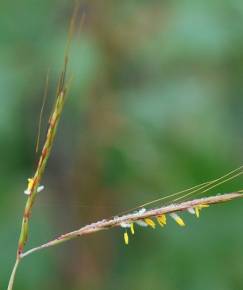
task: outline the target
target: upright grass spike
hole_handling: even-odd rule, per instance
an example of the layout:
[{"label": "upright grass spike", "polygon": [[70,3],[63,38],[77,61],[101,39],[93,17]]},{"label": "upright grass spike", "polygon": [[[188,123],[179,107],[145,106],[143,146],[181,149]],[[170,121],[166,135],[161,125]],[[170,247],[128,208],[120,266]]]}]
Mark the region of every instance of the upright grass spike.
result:
[{"label": "upright grass spike", "polygon": [[[8,285],[8,290],[12,290],[16,274],[17,268],[20,262],[23,251],[28,239],[29,233],[29,226],[31,214],[33,207],[35,203],[37,192],[41,190],[43,185],[40,185],[47,163],[49,156],[51,152],[56,134],[57,129],[63,109],[65,101],[67,90],[66,78],[68,62],[68,56],[69,54],[71,41],[74,30],[75,21],[77,16],[77,7],[75,7],[73,15],[70,22],[70,27],[68,35],[67,45],[65,50],[64,59],[64,63],[62,71],[61,71],[57,88],[56,99],[50,118],[49,123],[49,127],[47,131],[46,138],[40,156],[34,176],[28,179],[28,183],[27,188],[25,192],[28,196],[24,210],[22,222],[18,244],[17,252],[15,264],[12,271]],[[41,111],[41,118],[42,116],[42,109]],[[37,144],[39,142],[37,137]]]}]

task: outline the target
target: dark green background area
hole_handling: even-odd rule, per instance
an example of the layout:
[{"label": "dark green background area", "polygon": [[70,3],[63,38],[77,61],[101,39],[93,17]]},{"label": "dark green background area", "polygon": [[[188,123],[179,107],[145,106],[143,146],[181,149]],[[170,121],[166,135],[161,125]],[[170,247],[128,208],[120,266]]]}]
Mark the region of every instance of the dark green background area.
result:
[{"label": "dark green background area", "polygon": [[[29,247],[43,243],[56,236],[102,218],[111,216],[145,202],[217,177],[241,165],[243,140],[243,0],[222,1],[210,0],[186,1],[97,1],[81,1],[80,14],[85,14],[83,27],[73,40],[70,61],[69,73],[72,77],[70,92],[43,182],[45,189],[38,197],[32,216]],[[204,209],[199,220],[188,214],[182,215],[188,225],[182,229],[169,219],[166,229],[135,228],[136,232],[129,245],[124,246],[122,229],[115,229],[82,238],[36,254],[25,259],[18,270],[15,290],[25,289],[150,290],[243,290],[243,257],[242,204],[241,200]],[[73,6],[71,1],[25,0],[21,1],[1,1],[0,6],[0,234],[0,287],[5,290],[15,256],[21,218],[26,198],[23,193],[27,184],[27,178],[32,176],[38,156],[34,153],[39,116],[47,71],[50,69],[49,95],[44,114],[41,138],[42,145],[55,93],[55,87],[63,59],[69,21]],[[243,188],[241,179],[212,190],[212,193],[228,192]]]}]

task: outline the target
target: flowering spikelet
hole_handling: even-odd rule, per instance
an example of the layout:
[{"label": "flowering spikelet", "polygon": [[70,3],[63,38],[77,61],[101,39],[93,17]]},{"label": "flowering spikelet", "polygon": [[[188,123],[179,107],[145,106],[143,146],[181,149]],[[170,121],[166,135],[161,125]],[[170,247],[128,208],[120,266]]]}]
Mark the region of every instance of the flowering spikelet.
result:
[{"label": "flowering spikelet", "polygon": [[[34,178],[28,178],[28,182],[27,189],[23,192],[27,195],[30,195],[34,184]],[[41,192],[44,188],[44,185],[41,185],[37,187],[36,191],[37,193]]]},{"label": "flowering spikelet", "polygon": [[[154,220],[154,218],[155,218],[160,226],[163,227],[167,224],[167,219],[166,215],[169,214],[171,218],[175,220],[175,221],[179,226],[183,227],[186,225],[183,219],[179,216],[177,212],[182,211],[187,211],[192,214],[196,216],[198,218],[202,209],[210,206],[205,202],[205,199],[201,201],[204,203],[196,203],[189,205],[191,206],[185,207],[183,203],[183,207],[178,209],[173,208],[171,209],[173,210],[164,212],[165,211],[160,211],[163,213],[153,213],[149,215],[145,214],[144,213],[148,211],[144,208],[140,209],[140,210],[133,213],[134,216],[128,218],[123,222],[119,223],[120,226],[125,229],[124,236],[124,241],[127,246],[129,243],[129,233],[130,231],[133,236],[135,234],[135,230],[134,227],[135,223],[140,226],[144,227],[148,227],[148,226],[154,229],[156,228],[156,224]],[[176,205],[173,205],[173,207],[176,207]],[[113,219],[118,218],[120,217],[116,217]],[[178,208],[180,204],[179,205],[177,205]],[[156,211],[156,208],[155,210],[152,211]]]},{"label": "flowering spikelet", "polygon": [[210,206],[206,204],[200,204],[202,205],[198,205],[193,208],[188,208],[188,212],[192,214],[195,214],[198,219],[200,215],[200,210],[203,210],[201,209],[206,208]]},{"label": "flowering spikelet", "polygon": [[181,226],[185,226],[185,224],[183,220],[179,215],[175,213],[171,213],[170,216],[175,220],[177,224]]},{"label": "flowering spikelet", "polygon": [[127,230],[127,228],[130,228],[130,230],[133,236],[135,234],[134,227],[134,223],[122,223],[120,225],[122,228],[126,228],[126,231],[124,233],[124,241],[127,246],[129,242],[129,236]]},{"label": "flowering spikelet", "polygon": [[145,218],[144,220],[147,225],[154,229],[155,229],[156,225],[153,220],[149,218]]},{"label": "flowering spikelet", "polygon": [[166,225],[166,215],[164,214],[157,216],[157,220],[161,227],[164,227],[162,226]]}]

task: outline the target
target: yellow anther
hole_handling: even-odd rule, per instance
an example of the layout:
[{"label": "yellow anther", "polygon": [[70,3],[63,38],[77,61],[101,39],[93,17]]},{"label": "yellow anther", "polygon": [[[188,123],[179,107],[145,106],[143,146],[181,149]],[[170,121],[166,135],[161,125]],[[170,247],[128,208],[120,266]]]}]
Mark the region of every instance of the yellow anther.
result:
[{"label": "yellow anther", "polygon": [[130,228],[132,234],[134,235],[135,231],[134,230],[134,223],[131,223]]},{"label": "yellow anther", "polygon": [[166,226],[166,215],[164,214],[157,216],[157,220],[159,224],[163,227],[165,224]]},{"label": "yellow anther", "polygon": [[202,205],[198,205],[199,209],[208,208],[210,206],[207,204],[200,204]]},{"label": "yellow anther", "polygon": [[34,178],[28,178],[28,182],[27,189],[23,192],[27,195],[30,195],[34,184]]},{"label": "yellow anther", "polygon": [[206,204],[202,204],[202,205],[195,206],[194,210],[195,208],[195,214],[198,219],[200,215],[200,211],[201,209],[209,207],[210,206]]},{"label": "yellow anther", "polygon": [[171,213],[170,216],[175,220],[177,224],[181,226],[185,226],[185,224],[183,220],[180,216],[175,213]]},{"label": "yellow anther", "polygon": [[31,190],[34,183],[34,179],[32,178],[28,178],[28,185],[27,189],[30,190]]},{"label": "yellow anther", "polygon": [[153,220],[149,218],[145,218],[144,220],[147,225],[154,229],[155,229],[156,225]]},{"label": "yellow anther", "polygon": [[197,207],[199,206],[195,207],[195,214],[198,219],[200,215],[199,207]]},{"label": "yellow anther", "polygon": [[127,231],[124,233],[124,241],[127,246],[129,242],[129,237]]}]

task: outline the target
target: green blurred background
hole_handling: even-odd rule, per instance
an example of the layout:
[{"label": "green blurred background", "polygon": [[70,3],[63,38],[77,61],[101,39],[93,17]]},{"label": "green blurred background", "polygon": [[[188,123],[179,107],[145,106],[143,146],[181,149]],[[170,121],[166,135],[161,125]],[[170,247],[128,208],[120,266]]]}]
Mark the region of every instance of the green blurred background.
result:
[{"label": "green blurred background", "polygon": [[[80,15],[86,14],[81,32],[73,41],[71,56],[70,73],[73,77],[69,94],[52,155],[44,178],[45,190],[38,198],[31,222],[31,233],[28,248],[45,242],[60,234],[150,200],[219,176],[242,164],[243,78],[243,0],[133,1],[81,1]],[[15,290],[26,289],[152,290],[156,289],[171,290],[236,290],[243,289],[243,260],[242,201],[237,201],[204,210],[201,218],[197,221],[193,216],[183,215],[188,227],[180,228],[171,221],[164,230],[136,229],[136,234],[128,246],[124,246],[122,230],[116,229],[91,235],[30,256],[24,260],[18,271]],[[24,0],[22,1],[0,1],[0,101],[0,236],[0,286],[2,290],[6,287],[15,256],[21,218],[26,198],[23,193],[29,177],[33,174],[38,157],[35,153],[35,146],[39,116],[47,71],[50,67],[50,81],[49,96],[44,116],[41,138],[42,144],[54,98],[55,86],[62,63],[69,21],[73,6],[72,1]],[[243,188],[240,177],[236,182],[227,184],[212,192],[227,192]]]}]

